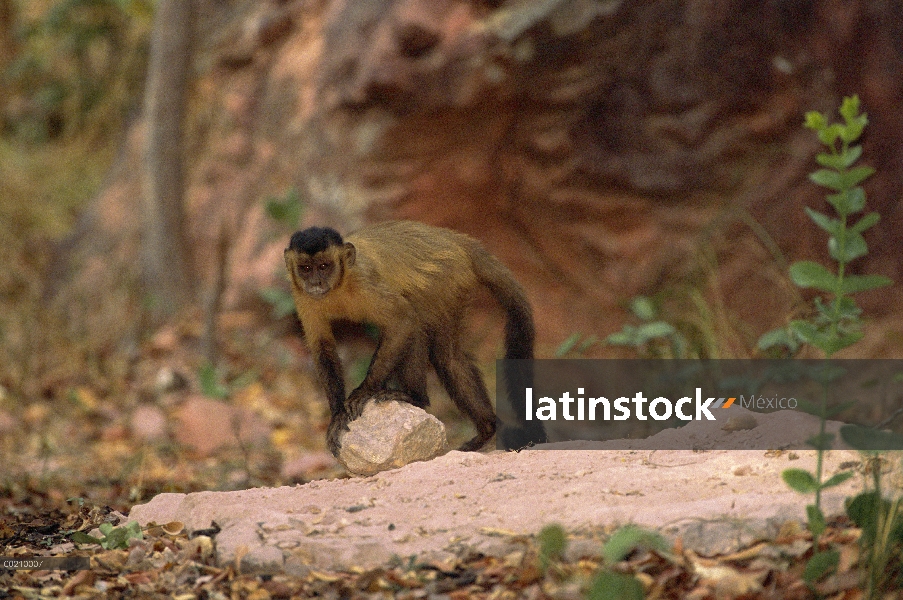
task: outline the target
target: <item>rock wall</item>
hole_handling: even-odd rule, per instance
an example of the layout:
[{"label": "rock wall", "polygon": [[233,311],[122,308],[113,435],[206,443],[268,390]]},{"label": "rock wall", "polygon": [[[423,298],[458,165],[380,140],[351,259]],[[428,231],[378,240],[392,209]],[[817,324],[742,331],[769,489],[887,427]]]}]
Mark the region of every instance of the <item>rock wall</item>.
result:
[{"label": "rock wall", "polygon": [[[306,223],[330,224],[345,232],[371,220],[408,217],[474,234],[515,271],[535,305],[541,345],[547,353],[571,333],[610,334],[627,318],[622,302],[636,295],[697,288],[711,320],[737,333],[738,354],[761,332],[783,321],[799,298],[781,275],[782,261],[826,256],[824,240],[802,212],[802,205],[824,206],[822,193],[805,180],[818,145],[800,127],[805,110],[833,111],[844,94],[859,93],[871,117],[864,157],[880,171],[866,186],[871,209],[882,212],[883,222],[867,236],[874,254],[854,268],[900,279],[902,143],[903,19],[892,6],[843,2],[712,0],[425,0],[208,2],[198,35],[197,78],[191,111],[188,202],[200,280],[212,277],[216,241],[224,233],[231,237],[228,306],[255,303],[258,289],[277,280],[285,233],[263,215],[263,197],[296,187],[307,204]],[[81,229],[80,273],[99,247],[119,249],[103,257],[113,266],[80,278],[84,291],[135,280],[129,258],[138,235],[136,200],[140,124],[135,125],[119,164]],[[900,286],[862,297],[867,311],[892,314],[900,298]],[[137,300],[125,292],[122,306]]]}]

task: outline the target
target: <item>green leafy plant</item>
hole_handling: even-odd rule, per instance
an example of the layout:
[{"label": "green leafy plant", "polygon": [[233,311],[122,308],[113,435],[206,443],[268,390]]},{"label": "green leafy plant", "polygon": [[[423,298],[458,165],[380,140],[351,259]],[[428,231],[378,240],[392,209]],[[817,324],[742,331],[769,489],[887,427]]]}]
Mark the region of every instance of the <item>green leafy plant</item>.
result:
[{"label": "green leafy plant", "polygon": [[669,544],[660,534],[634,526],[625,526],[614,532],[602,548],[604,566],[593,578],[587,596],[590,600],[641,600],[644,596],[643,588],[639,581],[633,576],[617,572],[613,570],[615,564],[626,559],[631,553],[639,549],[649,549],[664,553],[668,552]]},{"label": "green leafy plant", "polygon": [[[296,187],[292,187],[281,197],[271,196],[265,200],[264,208],[267,215],[273,220],[288,229],[294,230],[299,227],[304,212],[305,204]],[[272,306],[272,315],[274,319],[281,319],[294,313],[295,307],[291,293],[283,287],[272,286],[261,289],[259,293],[262,299]],[[285,278],[284,269],[279,269],[279,276],[281,280]]]},{"label": "green leafy plant", "polygon": [[[877,450],[894,451],[903,449],[903,435],[852,424],[842,426],[840,430],[841,437],[849,445],[864,452],[866,472],[871,473],[871,481],[864,491],[847,501],[846,510],[848,517],[863,531],[860,540],[862,562],[866,565],[863,570],[862,585],[866,598],[881,598],[887,589],[899,589],[903,580],[903,498],[888,499],[883,496],[881,478],[883,458]],[[899,383],[899,373],[893,380]]]},{"label": "green leafy plant", "polygon": [[899,589],[903,576],[903,562],[900,558],[903,547],[903,498],[898,497],[892,500],[882,498],[880,482],[880,459],[873,462],[873,489],[863,492],[848,502],[846,511],[848,516],[862,532],[860,543],[862,549],[861,556],[867,566],[863,574],[863,588],[866,598],[880,598],[887,589]]},{"label": "green leafy plant", "polygon": [[266,301],[271,307],[271,314],[274,319],[281,319],[294,313],[296,309],[291,293],[282,288],[272,286],[261,289],[259,293],[262,299]]},{"label": "green leafy plant", "polygon": [[860,102],[856,95],[844,99],[839,112],[845,122],[828,124],[826,117],[817,111],[806,113],[805,126],[816,131],[820,141],[827,146],[827,151],[818,154],[816,160],[823,168],[810,174],[810,180],[831,190],[826,199],[836,213],[834,217],[807,207],[806,212],[812,221],[828,234],[828,252],[836,264],[836,273],[813,261],[797,261],[789,269],[790,278],[798,287],[815,289],[830,294],[830,299],[816,297],[814,301],[815,314],[811,318],[791,321],[785,335],[771,331],[760,339],[759,348],[766,349],[775,344],[788,341],[805,343],[820,349],[828,357],[860,340],[863,336],[861,312],[851,295],[893,284],[891,279],[878,275],[852,275],[846,272],[850,262],[867,254],[869,250],[862,234],[879,222],[879,215],[873,212],[864,214],[853,223],[853,217],[864,211],[866,195],[860,184],[875,172],[870,166],[854,166],[862,153],[862,146],[853,144],[861,135],[867,122],[867,115],[859,113]]},{"label": "green leafy plant", "polygon": [[650,358],[663,358],[667,357],[676,358],[685,357],[687,345],[686,340],[674,326],[664,321],[659,319],[659,310],[654,301],[646,296],[637,296],[630,302],[630,312],[641,321],[640,325],[625,324],[621,331],[609,335],[605,341],[608,345],[628,347],[635,349]]},{"label": "green leafy plant", "polygon": [[201,391],[205,396],[212,398],[221,399],[227,398],[231,392],[228,386],[223,383],[215,365],[209,362],[205,362],[199,367],[197,375]]},{"label": "green leafy plant", "polygon": [[[660,534],[646,530],[636,526],[625,526],[614,532],[602,547],[602,566],[591,580],[586,597],[590,600],[642,600],[644,593],[641,583],[633,576],[615,571],[615,565],[624,560],[636,550],[653,550],[663,555],[669,554],[670,545]],[[560,524],[551,524],[544,527],[537,536],[539,567],[544,575],[550,572],[561,574],[559,567],[568,545],[567,533]]]},{"label": "green leafy plant", "polygon": [[555,358],[563,358],[569,356],[582,357],[591,348],[599,343],[599,339],[594,335],[584,336],[579,333],[573,333],[561,343],[555,352]]},{"label": "green leafy plant", "polygon": [[272,196],[266,199],[265,204],[265,210],[267,215],[275,221],[291,229],[298,229],[304,212],[304,203],[296,187],[292,187],[287,191],[283,197]]},{"label": "green leafy plant", "polygon": [[[855,165],[862,154],[862,147],[856,144],[868,122],[866,113],[861,114],[858,96],[844,98],[839,111],[844,122],[830,124],[824,114],[812,111],[806,114],[805,126],[814,131],[828,150],[817,155],[816,160],[822,168],[810,174],[810,180],[832,191],[825,198],[836,214],[832,216],[810,208],[805,209],[811,220],[828,234],[828,253],[837,265],[834,272],[819,263],[808,261],[795,262],[789,269],[790,279],[800,288],[817,290],[828,294],[827,299],[820,296],[814,299],[814,314],[809,318],[792,321],[786,329],[771,331],[759,340],[760,349],[767,350],[777,345],[783,345],[794,351],[803,343],[820,349],[827,358],[859,341],[863,337],[861,311],[851,295],[892,284],[891,279],[876,275],[851,275],[846,271],[849,263],[866,255],[869,250],[862,234],[879,221],[878,213],[867,213],[854,221],[854,217],[865,210],[865,193],[860,184],[875,172],[871,167]],[[806,507],[808,526],[813,536],[813,553],[804,570],[804,580],[810,585],[838,567],[839,553],[833,549],[821,550],[819,540],[827,525],[821,506],[821,491],[841,484],[852,476],[853,472],[839,472],[827,479],[823,478],[824,451],[831,447],[833,436],[825,431],[826,420],[847,406],[828,408],[828,389],[836,374],[829,365],[816,375],[822,389],[820,405],[807,404],[802,409],[820,418],[820,432],[806,441],[817,450],[816,473],[800,469],[788,469],[781,474],[784,481],[797,492],[814,495],[814,502]]]},{"label": "green leafy plant", "polygon": [[126,525],[115,527],[110,523],[101,523],[98,528],[103,536],[102,538],[95,537],[80,531],[73,532],[70,536],[71,540],[76,543],[91,544],[98,544],[103,548],[108,550],[113,549],[127,549],[131,539],[143,539],[143,533],[140,525],[136,522],[129,522]]},{"label": "green leafy plant", "polygon": [[257,379],[258,373],[253,369],[241,374],[232,381],[227,383],[222,374],[212,363],[205,361],[198,369],[197,375],[199,385],[203,394],[208,397],[218,399],[224,399],[230,397],[235,390],[245,387]]},{"label": "green leafy plant", "polygon": [[558,524],[553,524],[543,527],[536,538],[539,546],[539,565],[542,572],[546,573],[553,564],[562,559],[568,543],[566,534],[562,526]]}]

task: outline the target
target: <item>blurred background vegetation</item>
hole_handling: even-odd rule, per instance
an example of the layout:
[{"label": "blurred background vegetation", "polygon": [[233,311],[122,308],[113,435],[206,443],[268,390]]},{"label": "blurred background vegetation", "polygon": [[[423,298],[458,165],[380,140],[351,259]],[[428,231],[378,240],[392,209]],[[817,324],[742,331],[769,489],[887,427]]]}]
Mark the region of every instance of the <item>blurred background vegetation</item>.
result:
[{"label": "blurred background vegetation", "polygon": [[[48,271],[54,262],[53,246],[70,233],[79,213],[104,182],[128,119],[136,116],[141,103],[153,9],[151,0],[0,0],[0,260],[5,266],[0,272],[0,346],[4,346],[4,385],[19,387],[60,349],[55,346],[72,340],[65,335],[54,335],[47,312],[42,310]],[[25,386],[32,393],[39,391]]]},{"label": "blurred background vegetation", "polygon": [[6,142],[43,144],[89,137],[101,146],[118,135],[126,118],[138,105],[141,95],[153,7],[151,0],[3,0],[0,4],[0,66],[2,70],[2,131]]},{"label": "blurred background vegetation", "polygon": [[[0,213],[6,265],[15,265],[22,257],[17,243],[38,244],[44,236],[56,239],[68,232],[77,209],[97,190],[110,163],[125,122],[140,105],[153,7],[151,0],[0,0]],[[3,288],[6,292],[11,282],[4,282]]]}]

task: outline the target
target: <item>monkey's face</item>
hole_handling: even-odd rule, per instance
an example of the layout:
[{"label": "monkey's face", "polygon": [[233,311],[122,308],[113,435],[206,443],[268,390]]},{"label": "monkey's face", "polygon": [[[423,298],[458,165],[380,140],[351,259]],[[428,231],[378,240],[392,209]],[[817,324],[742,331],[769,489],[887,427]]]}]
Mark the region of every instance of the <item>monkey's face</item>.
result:
[{"label": "monkey's face", "polygon": [[316,298],[324,296],[337,284],[340,276],[340,269],[330,252],[320,252],[313,255],[313,256],[288,250],[286,254],[286,262],[294,280],[306,294]]},{"label": "monkey's face", "polygon": [[322,297],[341,284],[345,271],[354,265],[356,254],[354,245],[349,242],[344,244],[339,234],[332,229],[314,227],[294,234],[284,254],[286,266],[295,291],[316,298]]}]

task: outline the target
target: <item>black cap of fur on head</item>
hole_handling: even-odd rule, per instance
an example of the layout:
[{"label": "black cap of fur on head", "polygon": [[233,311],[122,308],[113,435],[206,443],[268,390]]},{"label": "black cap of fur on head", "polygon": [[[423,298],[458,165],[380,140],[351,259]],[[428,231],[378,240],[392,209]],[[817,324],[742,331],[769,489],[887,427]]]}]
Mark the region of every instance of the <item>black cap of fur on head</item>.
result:
[{"label": "black cap of fur on head", "polygon": [[343,240],[340,234],[336,230],[326,227],[312,227],[301,231],[299,231],[292,235],[289,245],[289,249],[295,250],[306,254],[312,256],[334,245],[339,246],[343,245]]}]

